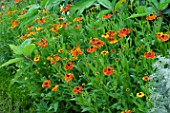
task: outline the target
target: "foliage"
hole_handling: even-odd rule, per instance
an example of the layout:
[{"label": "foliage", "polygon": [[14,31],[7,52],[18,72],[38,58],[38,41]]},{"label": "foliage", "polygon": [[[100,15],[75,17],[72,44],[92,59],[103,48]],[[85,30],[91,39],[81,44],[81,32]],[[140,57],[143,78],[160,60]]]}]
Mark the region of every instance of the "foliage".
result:
[{"label": "foliage", "polygon": [[170,97],[170,61],[169,57],[167,58],[159,56],[158,55],[158,60],[153,64],[153,68],[157,71],[151,75],[150,76],[151,80],[152,80],[149,84],[150,94],[151,92],[150,99],[151,101],[153,106],[151,110],[148,112],[153,113],[155,112],[160,113],[168,113],[170,110],[170,101],[169,103]]},{"label": "foliage", "polygon": [[[15,84],[20,85],[18,88],[26,88],[27,97],[32,101],[32,105],[36,106],[36,110],[31,108],[32,112],[48,113],[55,112],[61,113],[66,112],[106,112],[110,113],[114,112],[121,113],[126,111],[140,113],[146,113],[152,107],[151,100],[149,100],[150,92],[147,87],[149,83],[149,75],[155,72],[151,65],[158,59],[154,58],[159,55],[168,56],[167,50],[170,48],[169,37],[169,32],[170,28],[166,21],[165,14],[160,15],[156,10],[165,10],[167,6],[165,1],[157,4],[157,8],[153,4],[157,2],[149,1],[140,2],[132,0],[122,0],[118,1],[114,0],[95,0],[89,1],[79,0],[72,0],[63,2],[60,0],[28,0],[26,1],[16,0],[13,2],[3,1],[3,7],[1,7],[1,21],[0,28],[2,31],[2,36],[4,41],[4,45],[8,47],[8,61],[2,59],[0,69],[4,69],[8,67],[13,66],[12,70],[15,74],[9,84],[9,88],[13,88]],[[10,42],[5,45],[5,37],[9,38]]]}]

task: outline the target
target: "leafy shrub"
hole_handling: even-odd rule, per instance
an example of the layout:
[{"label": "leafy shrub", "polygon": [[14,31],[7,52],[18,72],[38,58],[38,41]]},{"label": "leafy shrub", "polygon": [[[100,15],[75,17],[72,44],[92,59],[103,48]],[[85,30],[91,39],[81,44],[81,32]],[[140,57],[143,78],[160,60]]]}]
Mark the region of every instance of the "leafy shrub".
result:
[{"label": "leafy shrub", "polygon": [[161,113],[169,113],[170,109],[170,60],[170,56],[167,58],[161,56],[157,56],[158,60],[153,64],[153,68],[157,71],[151,75],[150,76],[151,80],[149,84],[149,88],[151,95],[150,94],[150,99],[152,103],[153,107],[149,112],[150,113],[156,113],[154,112]]}]

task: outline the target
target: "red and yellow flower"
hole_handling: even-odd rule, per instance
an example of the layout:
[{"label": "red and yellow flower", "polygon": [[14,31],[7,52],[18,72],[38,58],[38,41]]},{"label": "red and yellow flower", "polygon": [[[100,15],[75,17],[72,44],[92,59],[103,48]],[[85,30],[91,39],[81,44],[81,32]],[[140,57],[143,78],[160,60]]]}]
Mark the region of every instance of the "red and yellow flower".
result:
[{"label": "red and yellow flower", "polygon": [[60,86],[56,84],[52,89],[52,91],[57,91],[59,87]]},{"label": "red and yellow flower", "polygon": [[116,71],[111,67],[107,67],[103,69],[103,73],[108,76],[109,76]]},{"label": "red and yellow flower", "polygon": [[45,80],[42,85],[42,88],[50,88],[51,82],[50,80]]},{"label": "red and yellow flower", "polygon": [[12,22],[11,20],[12,27],[11,25],[11,29],[13,29],[17,27],[19,23],[18,21],[14,20]]},{"label": "red and yellow flower", "polygon": [[141,79],[144,81],[149,81],[150,79],[150,77],[149,76],[145,76]]},{"label": "red and yellow flower", "polygon": [[155,57],[155,53],[151,51],[146,52],[144,53],[144,57],[148,59],[153,59]]},{"label": "red and yellow flower", "polygon": [[92,52],[96,51],[97,50],[97,46],[94,45],[92,46],[88,48],[87,47],[87,52],[91,53]]},{"label": "red and yellow flower", "polygon": [[118,36],[122,38],[123,37],[127,36],[130,32],[130,29],[128,28],[123,28],[119,30],[119,32]]},{"label": "red and yellow flower", "polygon": [[82,86],[75,86],[73,90],[74,94],[77,94],[83,89]]},{"label": "red and yellow flower", "polygon": [[65,74],[64,78],[66,82],[67,82],[71,81],[74,77],[75,76],[71,73],[67,74]]},{"label": "red and yellow flower", "polygon": [[152,14],[149,15],[145,17],[147,18],[145,19],[150,20],[155,20],[156,18],[156,16]]},{"label": "red and yellow flower", "polygon": [[71,70],[74,66],[75,65],[71,62],[67,62],[65,66],[66,71],[67,70]]}]

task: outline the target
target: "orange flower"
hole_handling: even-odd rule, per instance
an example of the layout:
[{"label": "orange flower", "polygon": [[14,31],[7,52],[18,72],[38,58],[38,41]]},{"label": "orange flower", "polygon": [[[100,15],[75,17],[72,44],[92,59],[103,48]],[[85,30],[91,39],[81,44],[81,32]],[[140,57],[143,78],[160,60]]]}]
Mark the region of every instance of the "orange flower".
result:
[{"label": "orange flower", "polygon": [[51,81],[49,80],[45,80],[42,85],[42,88],[50,88]]},{"label": "orange flower", "polygon": [[56,91],[59,87],[59,85],[55,85],[52,89],[52,91]]},{"label": "orange flower", "polygon": [[107,67],[103,69],[103,72],[104,74],[109,76],[110,75],[114,72],[116,71],[111,67]]},{"label": "orange flower", "polygon": [[127,36],[130,32],[130,29],[128,28],[122,28],[124,29],[120,29],[118,36],[122,38],[123,37]]},{"label": "orange flower", "polygon": [[125,110],[120,113],[132,113],[132,111],[130,110]]},{"label": "orange flower", "polygon": [[87,52],[93,52],[97,50],[97,46],[94,45],[90,47],[87,49]]},{"label": "orange flower", "polygon": [[144,81],[149,81],[150,80],[149,76],[145,76],[141,79]]},{"label": "orange flower", "polygon": [[151,14],[147,16],[146,17],[147,20],[152,20],[156,19],[156,16],[152,14]]},{"label": "orange flower", "polygon": [[107,39],[110,44],[114,44],[115,43],[119,41],[115,38],[113,37],[112,37],[108,37]]},{"label": "orange flower", "polygon": [[59,61],[60,59],[59,55],[57,53],[55,56],[54,54],[54,59],[55,61]]},{"label": "orange flower", "polygon": [[164,41],[168,41],[169,39],[169,35],[167,34],[161,34],[163,35],[159,35],[157,36],[158,40],[164,42]]},{"label": "orange flower", "polygon": [[90,40],[90,44],[94,44],[94,45],[98,43],[99,41],[99,39],[97,38],[93,38],[91,39]]},{"label": "orange flower", "polygon": [[66,7],[62,8],[60,11],[60,13],[67,12],[68,12],[70,8],[72,5],[73,4],[67,4]]},{"label": "orange flower", "polygon": [[83,89],[82,86],[75,86],[73,90],[74,94],[77,94]]},{"label": "orange flower", "polygon": [[150,51],[149,52],[145,52],[144,55],[145,58],[149,59],[153,59],[155,55],[155,53]]},{"label": "orange flower", "polygon": [[12,29],[18,26],[19,22],[14,20],[12,21],[11,22],[12,25],[11,28]]},{"label": "orange flower", "polygon": [[43,24],[45,22],[46,18],[45,17],[43,18],[34,20],[36,21],[34,22],[38,22],[39,24]]},{"label": "orange flower", "polygon": [[29,31],[33,29],[33,26],[29,26],[28,25],[27,30],[29,30]]},{"label": "orange flower", "polygon": [[23,10],[21,13],[21,15],[25,15],[23,14],[27,13],[27,10]]},{"label": "orange flower", "polygon": [[22,38],[20,39],[25,40],[27,37],[27,35],[24,35],[20,37]]},{"label": "orange flower", "polygon": [[72,49],[71,52],[73,57],[76,57],[78,55],[83,54],[83,53],[80,48],[80,45],[78,45],[78,46]]},{"label": "orange flower", "polygon": [[73,21],[75,22],[79,22],[83,20],[83,18],[81,17],[77,17],[76,19],[75,17]]},{"label": "orange flower", "polygon": [[64,78],[66,82],[67,82],[71,81],[74,77],[75,76],[71,73],[67,74],[65,74]]},{"label": "orange flower", "polygon": [[72,62],[67,62],[65,68],[67,70],[71,70],[73,67],[74,66]]},{"label": "orange flower", "polygon": [[109,32],[105,33],[109,35],[109,37],[113,37],[117,34],[116,31],[107,31]]},{"label": "orange flower", "polygon": [[44,38],[38,42],[36,42],[34,43],[42,48],[44,48],[48,46],[48,41],[47,43],[46,38]]},{"label": "orange flower", "polygon": [[102,47],[104,44],[104,42],[99,40],[95,45],[97,47]]},{"label": "orange flower", "polygon": [[20,0],[14,0],[14,3],[18,3],[22,1]]},{"label": "orange flower", "polygon": [[75,25],[75,28],[78,29],[80,28],[80,25],[76,24],[78,25]]},{"label": "orange flower", "polygon": [[111,18],[112,16],[112,14],[105,14],[107,15],[103,15],[102,18]]}]

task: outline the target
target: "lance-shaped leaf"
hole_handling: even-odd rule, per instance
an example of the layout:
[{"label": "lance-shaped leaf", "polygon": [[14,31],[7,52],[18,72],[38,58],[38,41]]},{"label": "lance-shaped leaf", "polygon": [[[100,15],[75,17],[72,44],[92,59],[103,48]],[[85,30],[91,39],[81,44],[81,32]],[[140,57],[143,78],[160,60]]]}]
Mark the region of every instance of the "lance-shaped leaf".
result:
[{"label": "lance-shaped leaf", "polygon": [[28,45],[25,45],[23,49],[23,54],[26,56],[31,56],[32,53],[36,46],[34,45],[36,44],[32,44]]},{"label": "lance-shaped leaf", "polygon": [[9,44],[10,48],[12,49],[15,54],[19,55],[23,54],[23,51],[21,47],[20,46],[16,46],[11,44]]},{"label": "lance-shaped leaf", "polygon": [[26,39],[20,46],[22,48],[24,48],[25,45],[30,45],[31,44],[31,40],[30,39]]},{"label": "lance-shaped leaf", "polygon": [[113,6],[111,2],[108,0],[97,0],[97,2],[108,9],[113,10]]},{"label": "lance-shaped leaf", "polygon": [[5,67],[3,66],[8,66],[9,65],[20,61],[24,59],[25,58],[20,57],[22,58],[18,58],[12,59],[1,65],[0,68]]}]

